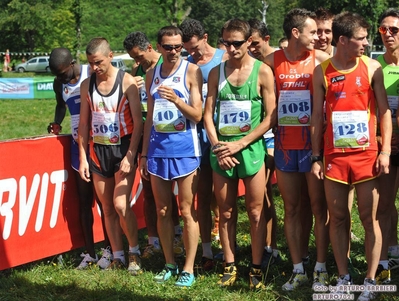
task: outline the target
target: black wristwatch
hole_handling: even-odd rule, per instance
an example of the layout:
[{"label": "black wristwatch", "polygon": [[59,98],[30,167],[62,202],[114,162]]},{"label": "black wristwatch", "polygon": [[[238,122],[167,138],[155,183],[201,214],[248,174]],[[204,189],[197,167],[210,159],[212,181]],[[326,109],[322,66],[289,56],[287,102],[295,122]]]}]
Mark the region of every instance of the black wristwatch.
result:
[{"label": "black wristwatch", "polygon": [[310,158],[312,164],[313,163],[318,161],[322,161],[323,159],[323,157],[319,155],[317,156],[312,155]]}]

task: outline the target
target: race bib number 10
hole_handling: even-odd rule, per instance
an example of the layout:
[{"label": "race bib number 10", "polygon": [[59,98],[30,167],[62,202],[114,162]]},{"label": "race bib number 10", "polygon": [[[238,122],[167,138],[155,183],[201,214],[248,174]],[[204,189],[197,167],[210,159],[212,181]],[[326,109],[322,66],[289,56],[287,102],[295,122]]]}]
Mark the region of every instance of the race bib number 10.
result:
[{"label": "race bib number 10", "polygon": [[165,99],[156,99],[154,107],[153,120],[154,129],[158,132],[168,133],[185,132],[186,130],[186,119],[176,107],[174,104]]},{"label": "race bib number 10", "polygon": [[332,122],[334,139],[334,147],[339,148],[359,148],[368,147],[370,144],[370,140],[368,122],[368,116],[367,111],[350,111],[346,112],[333,112],[332,118]]}]

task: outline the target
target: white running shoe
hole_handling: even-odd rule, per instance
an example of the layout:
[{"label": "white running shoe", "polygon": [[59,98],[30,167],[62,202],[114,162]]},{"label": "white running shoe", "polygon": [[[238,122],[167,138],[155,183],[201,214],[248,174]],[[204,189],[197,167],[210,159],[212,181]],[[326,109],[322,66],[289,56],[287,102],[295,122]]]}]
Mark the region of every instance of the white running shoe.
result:
[{"label": "white running shoe", "polygon": [[81,270],[82,270],[88,267],[89,265],[97,263],[98,259],[97,255],[96,254],[96,258],[92,258],[88,253],[81,253],[80,257],[84,258],[83,259],[79,265],[76,269]]},{"label": "white running shoe", "polygon": [[109,247],[106,248],[101,248],[102,254],[102,256],[99,261],[98,259],[97,266],[98,266],[102,269],[106,269],[111,263],[113,258],[113,256]]}]

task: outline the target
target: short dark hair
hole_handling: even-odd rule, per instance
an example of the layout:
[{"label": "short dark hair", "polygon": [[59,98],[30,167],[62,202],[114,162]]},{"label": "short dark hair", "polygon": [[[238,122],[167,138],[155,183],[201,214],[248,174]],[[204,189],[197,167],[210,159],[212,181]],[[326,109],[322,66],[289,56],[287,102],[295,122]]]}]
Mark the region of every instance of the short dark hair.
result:
[{"label": "short dark hair", "polygon": [[338,44],[339,37],[342,36],[349,38],[352,38],[356,30],[360,28],[369,29],[370,27],[369,23],[360,15],[356,13],[348,12],[343,12],[337,15],[336,15],[333,21],[332,28],[334,42]]},{"label": "short dark hair", "polygon": [[169,36],[180,35],[183,39],[183,35],[182,32],[178,27],[174,26],[164,26],[166,27],[162,27],[158,32],[157,37],[157,43],[160,44],[161,44],[163,36]]},{"label": "short dark hair", "polygon": [[265,23],[257,19],[251,19],[247,21],[250,26],[251,30],[251,34],[258,32],[261,37],[265,37],[270,35],[267,27]]},{"label": "short dark hair", "polygon": [[244,36],[245,40],[248,40],[251,35],[251,29],[247,21],[235,18],[236,19],[231,19],[226,22],[225,23],[222,28],[221,32],[221,36],[223,36],[224,31],[229,31],[227,32],[236,31],[241,32]]},{"label": "short dark hair", "polygon": [[100,52],[104,55],[107,56],[111,51],[109,43],[106,38],[100,37],[96,37],[92,39],[91,39],[86,48],[86,54],[88,55],[92,55],[98,52]]},{"label": "short dark hair", "polygon": [[329,10],[322,7],[320,7],[316,9],[315,12],[316,17],[314,18],[317,20],[325,21],[326,20],[333,20],[334,16],[334,14],[330,11]]},{"label": "short dark hair", "polygon": [[181,24],[179,27],[182,32],[183,36],[183,41],[184,43],[190,41],[192,37],[196,36],[199,38],[197,39],[202,39],[204,37],[205,31],[203,26],[201,22],[195,19],[185,19]]},{"label": "short dark hair", "polygon": [[315,13],[305,9],[301,8],[295,8],[291,10],[290,10],[285,17],[283,23],[283,29],[286,36],[288,40],[291,38],[292,30],[293,28],[297,28],[300,32],[302,32],[304,27],[305,27],[305,23],[308,18],[315,19]]},{"label": "short dark hair", "polygon": [[380,23],[387,17],[394,17],[399,18],[399,9],[395,8],[388,8],[381,14],[378,20],[378,24],[382,24]]},{"label": "short dark hair", "polygon": [[125,49],[128,51],[132,50],[134,47],[138,47],[141,51],[146,51],[150,42],[146,35],[142,32],[138,31],[135,32],[132,32],[127,35],[123,43]]},{"label": "short dark hair", "polygon": [[49,66],[52,72],[55,74],[60,68],[65,67],[69,65],[73,62],[73,58],[71,53],[68,48],[59,47],[61,48],[57,48],[53,49],[50,55],[49,60]]}]

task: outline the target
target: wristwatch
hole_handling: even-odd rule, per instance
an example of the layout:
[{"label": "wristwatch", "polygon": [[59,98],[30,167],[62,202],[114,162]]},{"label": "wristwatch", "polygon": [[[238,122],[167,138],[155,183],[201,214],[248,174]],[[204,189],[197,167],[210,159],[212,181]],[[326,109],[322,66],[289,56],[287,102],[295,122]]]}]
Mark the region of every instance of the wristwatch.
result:
[{"label": "wristwatch", "polygon": [[323,157],[319,155],[317,156],[312,155],[310,158],[312,164],[313,163],[318,161],[322,161]]}]

